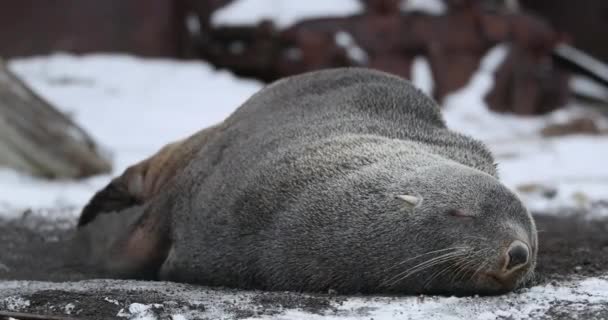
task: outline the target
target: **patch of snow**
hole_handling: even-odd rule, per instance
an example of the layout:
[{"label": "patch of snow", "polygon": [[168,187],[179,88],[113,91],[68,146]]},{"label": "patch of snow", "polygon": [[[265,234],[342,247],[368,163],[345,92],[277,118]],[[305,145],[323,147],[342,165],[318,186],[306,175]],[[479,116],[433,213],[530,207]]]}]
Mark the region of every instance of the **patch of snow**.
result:
[{"label": "patch of snow", "polygon": [[105,297],[104,300],[104,301],[114,304],[118,306],[119,304],[119,302],[117,300],[108,298],[109,297]]},{"label": "patch of snow", "polygon": [[[55,215],[59,213],[75,214],[90,198],[95,192],[101,189],[104,185],[108,183],[111,177],[109,175],[93,177],[82,181],[73,181],[69,180],[57,181],[51,181],[22,174],[8,169],[0,168],[0,215],[11,218],[19,217],[26,210],[31,209],[40,214],[51,212]],[[45,210],[53,208],[59,210]]]},{"label": "patch of snow", "polygon": [[427,59],[421,56],[418,56],[413,59],[411,74],[411,82],[418,88],[427,95],[432,96],[434,88],[434,82],[431,70],[430,65]]},{"label": "patch of snow", "polygon": [[69,303],[65,305],[64,309],[64,313],[70,315],[72,313],[76,306],[72,303]]},{"label": "patch of snow", "polygon": [[418,11],[423,12],[434,15],[440,15],[446,13],[447,8],[444,2],[440,0],[403,0],[401,7],[403,11]]},{"label": "patch of snow", "polygon": [[3,299],[0,304],[5,309],[9,311],[19,311],[24,309],[30,306],[31,305],[30,301],[20,297],[10,297]]},{"label": "patch of snow", "polygon": [[357,44],[351,34],[345,31],[340,31],[335,34],[335,41],[337,45],[345,49],[349,58],[353,61],[361,64],[365,64],[368,60],[368,54],[359,46]]},{"label": "patch of snow", "polygon": [[316,18],[320,16],[347,16],[361,13],[363,9],[359,1],[355,0],[308,1],[264,0],[237,0],[218,10],[212,16],[211,21],[214,26],[254,25],[263,20],[271,20],[278,26],[282,28],[287,27],[297,22],[305,19]]},{"label": "patch of snow", "polygon": [[154,313],[153,309],[159,307],[159,305],[148,305],[137,303],[132,303],[128,308],[128,312],[123,309],[120,310],[117,315],[119,317],[124,317],[130,320],[157,320],[158,316]]},{"label": "patch of snow", "polygon": [[[236,0],[224,7],[219,9],[212,15],[211,20],[212,25],[217,26],[228,26],[255,25],[264,20],[270,20],[280,28],[285,28],[298,22],[307,19],[311,19],[321,17],[342,17],[360,14],[363,12],[364,8],[359,0],[304,1],[282,0]],[[434,15],[440,15],[445,13],[447,9],[443,1],[439,0],[402,0],[401,9],[406,12],[411,11],[419,11]]]}]

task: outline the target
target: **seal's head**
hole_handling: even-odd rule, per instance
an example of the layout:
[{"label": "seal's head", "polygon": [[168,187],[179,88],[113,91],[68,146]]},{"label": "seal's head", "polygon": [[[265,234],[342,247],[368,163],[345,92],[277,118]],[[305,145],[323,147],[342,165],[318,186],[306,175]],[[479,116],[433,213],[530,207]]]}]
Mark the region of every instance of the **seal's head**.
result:
[{"label": "seal's head", "polygon": [[480,171],[456,164],[425,167],[394,187],[406,191],[394,194],[395,207],[390,210],[401,211],[409,226],[416,226],[413,231],[399,240],[408,242],[407,254],[399,258],[397,251],[390,257],[396,261],[387,267],[380,285],[388,290],[396,292],[445,293],[461,295],[474,294],[498,294],[512,290],[530,278],[536,263],[537,246],[537,234],[533,219],[519,199],[494,177]]}]

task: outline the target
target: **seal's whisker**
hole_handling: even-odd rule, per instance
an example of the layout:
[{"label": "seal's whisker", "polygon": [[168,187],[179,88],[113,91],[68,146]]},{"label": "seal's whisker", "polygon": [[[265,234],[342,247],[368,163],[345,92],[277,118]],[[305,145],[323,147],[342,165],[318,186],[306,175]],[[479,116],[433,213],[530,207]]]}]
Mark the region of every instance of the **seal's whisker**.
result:
[{"label": "seal's whisker", "polygon": [[418,273],[424,270],[428,269],[437,265],[439,265],[452,262],[452,260],[456,260],[460,257],[458,256],[453,256],[442,260],[443,261],[437,261],[437,263],[434,263],[431,265],[426,266],[417,270],[414,270],[409,274],[405,276],[401,279],[399,281],[408,277],[416,273]]},{"label": "seal's whisker", "polygon": [[491,249],[481,249],[476,251],[475,251],[471,254],[471,258],[458,272],[453,275],[452,280],[451,278],[452,283],[455,282],[460,279],[464,280],[466,276],[470,273],[475,265],[477,265],[477,261],[478,256],[480,258],[487,254],[487,253],[491,251]]},{"label": "seal's whisker", "polygon": [[446,267],[435,273],[425,282],[424,287],[427,288],[432,282],[434,280],[440,276],[448,272],[456,267],[455,271],[462,266],[461,262],[466,261],[468,255],[464,256],[458,257],[454,263],[450,264]]},{"label": "seal's whisker", "polygon": [[453,267],[457,265],[458,264],[453,263],[451,264],[450,264],[446,267],[432,274],[429,278],[425,283],[423,287],[426,288],[431,284],[433,280],[452,269]]},{"label": "seal's whisker", "polygon": [[479,250],[475,252],[469,256],[469,260],[464,263],[461,267],[454,272],[449,280],[451,282],[449,283],[454,283],[459,279],[463,278],[464,276],[472,266],[476,265],[476,260],[480,254]]},{"label": "seal's whisker", "polygon": [[479,267],[473,272],[469,278],[469,280],[473,279],[474,277],[490,263],[491,259],[492,258],[488,257],[481,263],[480,263]]},{"label": "seal's whisker", "polygon": [[448,260],[458,255],[458,252],[450,252],[445,254],[426,260],[425,261],[405,270],[394,276],[384,281],[382,284],[388,283],[390,281],[396,278],[403,276],[405,274],[404,278],[412,274],[430,267],[436,264],[443,262],[444,260]]},{"label": "seal's whisker", "polygon": [[381,285],[384,285],[390,282],[389,287],[407,278],[412,275],[437,265],[449,262],[452,260],[455,260],[467,254],[469,252],[467,251],[460,250],[455,252],[451,252],[432,258],[410,268],[382,282]]},{"label": "seal's whisker", "polygon": [[414,268],[423,266],[427,263],[430,263],[434,261],[434,259],[438,259],[444,257],[449,254],[457,252],[466,248],[467,247],[449,247],[451,248],[446,248],[427,252],[401,261],[384,270],[386,272],[401,266],[409,262],[412,262],[417,259],[433,254],[449,251],[449,252],[436,256],[432,257],[427,260],[425,260],[414,266],[406,270],[395,276],[396,277]]},{"label": "seal's whisker", "polygon": [[452,247],[436,250],[434,250],[403,260],[394,264],[390,267],[389,267],[384,270],[385,272],[391,270],[404,264],[408,262],[427,255],[435,253],[443,252],[451,250],[459,250],[468,249],[469,247],[460,246],[458,247]]},{"label": "seal's whisker", "polygon": [[475,263],[475,255],[472,254],[467,257],[468,259],[455,270],[450,279],[450,283],[454,282],[458,279],[461,274],[466,273],[466,271],[469,267]]}]

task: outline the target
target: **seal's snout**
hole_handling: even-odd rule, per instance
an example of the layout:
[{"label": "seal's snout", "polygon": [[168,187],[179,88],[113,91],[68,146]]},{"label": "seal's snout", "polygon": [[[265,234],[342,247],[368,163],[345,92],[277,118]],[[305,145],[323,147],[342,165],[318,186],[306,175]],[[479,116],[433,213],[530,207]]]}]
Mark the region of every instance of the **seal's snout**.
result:
[{"label": "seal's snout", "polygon": [[527,265],[529,261],[530,257],[530,251],[528,245],[527,245],[521,241],[517,240],[510,245],[505,254],[505,261],[506,259],[505,270],[507,272],[511,272],[521,268]]},{"label": "seal's snout", "polygon": [[493,272],[489,272],[486,274],[501,284],[501,288],[510,290],[514,288],[520,280],[521,278],[531,266],[530,246],[521,240],[514,240],[507,248],[504,252],[501,259],[500,269]]},{"label": "seal's snout", "polygon": [[522,277],[532,266],[532,261],[533,259],[531,255],[530,246],[526,243],[519,240],[514,240],[504,251],[501,260],[499,270],[494,271],[487,274],[499,283],[502,289],[506,289],[511,290],[519,283]]}]

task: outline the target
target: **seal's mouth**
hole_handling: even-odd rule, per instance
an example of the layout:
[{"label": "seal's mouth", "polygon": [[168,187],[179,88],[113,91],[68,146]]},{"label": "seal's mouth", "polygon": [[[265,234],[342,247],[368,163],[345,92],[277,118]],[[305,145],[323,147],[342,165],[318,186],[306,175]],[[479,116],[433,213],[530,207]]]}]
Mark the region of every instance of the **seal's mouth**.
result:
[{"label": "seal's mouth", "polygon": [[479,282],[484,284],[489,287],[495,287],[499,291],[507,292],[516,289],[524,281],[525,277],[529,270],[527,269],[523,269],[516,272],[505,275],[491,272],[481,273],[480,276]]},{"label": "seal's mouth", "polygon": [[514,274],[509,277],[502,277],[492,272],[477,272],[476,276],[467,283],[461,288],[456,291],[449,293],[459,296],[482,295],[497,295],[506,293],[518,288],[524,277],[523,274]]},{"label": "seal's mouth", "polygon": [[504,288],[505,291],[509,291],[515,288],[517,285],[519,278],[520,277],[502,277],[494,273],[482,273],[481,276],[486,278],[485,279],[485,280],[490,282],[490,284],[495,285],[501,288]]},{"label": "seal's mouth", "polygon": [[511,243],[503,252],[496,265],[488,269],[479,272],[475,280],[477,285],[483,290],[489,290],[499,292],[505,292],[510,291],[518,287],[525,279],[530,272],[534,265],[534,258],[528,245],[522,241],[516,240]]},{"label": "seal's mouth", "polygon": [[474,270],[463,271],[463,273],[475,275],[470,278],[469,282],[464,284],[467,291],[479,294],[501,294],[515,289],[525,282],[532,269],[534,268],[535,254],[525,242],[516,239],[507,246],[500,250],[501,253],[495,258],[494,263],[489,263],[488,266]]}]

